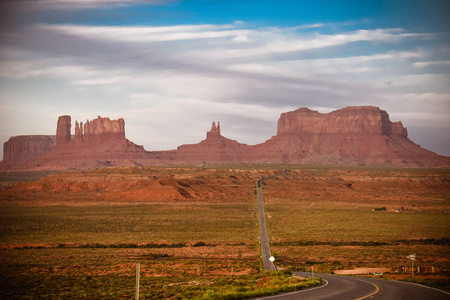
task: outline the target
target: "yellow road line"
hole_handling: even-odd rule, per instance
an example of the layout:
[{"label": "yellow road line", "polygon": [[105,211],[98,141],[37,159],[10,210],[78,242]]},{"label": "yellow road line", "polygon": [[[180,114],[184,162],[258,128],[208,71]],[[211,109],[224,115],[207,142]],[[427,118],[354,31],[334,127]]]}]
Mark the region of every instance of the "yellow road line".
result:
[{"label": "yellow road line", "polygon": [[360,300],[365,299],[372,296],[376,294],[380,291],[380,289],[377,285],[373,283],[368,281],[365,281],[363,282],[367,282],[371,284],[376,288],[375,292],[372,293],[368,295],[364,296],[360,298],[354,299],[356,300]]}]

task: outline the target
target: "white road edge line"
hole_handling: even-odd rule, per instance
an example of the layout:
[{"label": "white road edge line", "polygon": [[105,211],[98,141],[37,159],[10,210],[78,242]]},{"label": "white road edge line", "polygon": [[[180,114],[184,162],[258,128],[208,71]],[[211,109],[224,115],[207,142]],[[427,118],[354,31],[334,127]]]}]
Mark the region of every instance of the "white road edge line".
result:
[{"label": "white road edge line", "polygon": [[416,283],[404,281],[396,280],[393,281],[407,284],[411,284],[422,287],[435,290],[446,294],[450,295],[450,293],[446,291],[431,287],[423,285]]},{"label": "white road edge line", "polygon": [[263,299],[269,299],[286,296],[289,295],[295,294],[303,292],[307,292],[313,290],[323,288],[327,286],[328,285],[328,281],[324,279],[321,280],[327,282],[323,285],[316,287],[305,289],[297,291],[286,293],[281,294],[272,296],[269,296],[261,298],[256,298],[256,300]]}]

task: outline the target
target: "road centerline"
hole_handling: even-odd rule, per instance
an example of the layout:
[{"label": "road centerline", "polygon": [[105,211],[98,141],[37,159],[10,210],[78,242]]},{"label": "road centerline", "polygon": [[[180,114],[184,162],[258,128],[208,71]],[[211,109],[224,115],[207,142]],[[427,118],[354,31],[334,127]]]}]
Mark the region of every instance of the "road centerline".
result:
[{"label": "road centerline", "polygon": [[375,295],[376,294],[380,291],[380,288],[375,284],[371,282],[362,280],[358,280],[360,281],[372,284],[375,288],[376,289],[374,293],[373,291],[372,293],[362,297],[355,299],[356,300],[360,300],[368,298]]}]

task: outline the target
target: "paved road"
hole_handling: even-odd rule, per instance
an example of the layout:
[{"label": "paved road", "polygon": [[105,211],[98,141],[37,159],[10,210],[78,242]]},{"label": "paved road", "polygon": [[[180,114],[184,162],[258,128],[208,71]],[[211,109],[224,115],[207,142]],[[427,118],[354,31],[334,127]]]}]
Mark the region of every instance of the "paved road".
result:
[{"label": "paved road", "polygon": [[[378,279],[361,278],[355,277],[339,276],[327,274],[316,274],[317,277],[322,277],[323,282],[322,286],[301,291],[281,295],[259,298],[263,299],[292,300],[294,299],[317,300],[321,299],[346,300],[350,299],[357,300],[367,299],[382,300],[450,300],[450,294],[445,292],[419,285],[403,282]],[[310,276],[310,273],[295,273],[302,276]]]},{"label": "paved road", "polygon": [[258,208],[259,214],[260,236],[262,258],[265,270],[270,271],[275,271],[276,269],[275,265],[270,260],[271,255],[268,236],[266,226],[264,208],[263,204],[262,187],[263,181],[286,173],[291,172],[291,170],[286,170],[284,172],[263,178],[257,181]]},{"label": "paved road", "polygon": [[263,262],[265,270],[270,271],[276,270],[276,268],[270,260],[271,255],[268,236],[266,227],[264,210],[262,196],[262,185],[263,179],[259,179],[257,183],[258,207],[259,214],[260,236],[261,251],[262,257]]}]

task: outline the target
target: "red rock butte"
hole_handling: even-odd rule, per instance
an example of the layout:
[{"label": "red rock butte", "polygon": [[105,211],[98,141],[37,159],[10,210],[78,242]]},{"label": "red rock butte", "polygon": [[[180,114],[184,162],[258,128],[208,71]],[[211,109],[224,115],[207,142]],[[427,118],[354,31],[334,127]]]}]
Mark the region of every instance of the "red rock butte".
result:
[{"label": "red rock butte", "polygon": [[281,114],[278,123],[277,134],[263,143],[255,145],[247,145],[222,136],[219,123],[213,122],[210,130],[206,135],[206,139],[196,144],[182,145],[175,150],[165,151],[148,151],[125,138],[125,123],[123,119],[113,120],[101,117],[84,123],[75,122],[75,134],[71,135],[71,116],[58,117],[56,136],[35,135],[11,137],[4,145],[4,157],[0,165],[1,169],[27,169],[31,170],[60,169],[87,169],[111,166],[139,166],[217,163],[276,163],[299,164],[389,166],[402,167],[450,167],[450,157],[442,156],[421,147],[410,140],[406,129],[401,122],[391,122],[387,112],[372,106],[348,107],[324,114],[305,108]]}]

